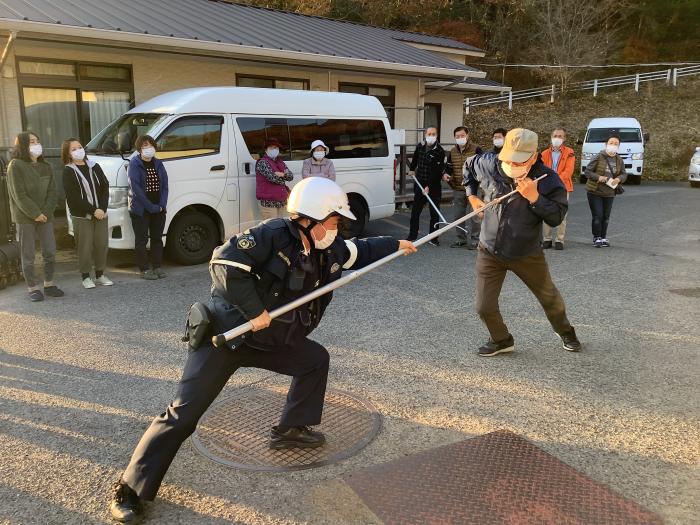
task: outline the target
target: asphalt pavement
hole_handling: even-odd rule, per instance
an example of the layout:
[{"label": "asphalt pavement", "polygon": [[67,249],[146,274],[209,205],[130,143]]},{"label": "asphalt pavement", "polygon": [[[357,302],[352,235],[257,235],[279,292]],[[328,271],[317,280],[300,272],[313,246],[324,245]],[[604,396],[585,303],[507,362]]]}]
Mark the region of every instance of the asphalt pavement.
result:
[{"label": "asphalt pavement", "polygon": [[[672,183],[631,187],[615,201],[609,233],[610,249],[591,247],[590,216],[583,187],[577,186],[571,203],[565,251],[547,251],[551,270],[585,349],[578,355],[564,351],[532,294],[512,275],[506,280],[499,304],[517,344],[514,354],[483,359],[474,352],[488,337],[473,309],[475,252],[448,247],[455,233],[445,234],[441,247],[425,246],[338,291],[314,337],[331,351],[330,386],[372,400],[384,417],[382,430],[376,440],[354,457],[327,467],[287,473],[252,472],[227,468],[200,456],[186,442],[168,473],[158,499],[148,507],[149,523],[211,524],[216,523],[339,523],[335,507],[343,498],[313,498],[342,474],[419,451],[503,428],[515,432],[589,476],[660,515],[669,525],[699,523],[700,396],[697,389],[700,367],[700,191]],[[139,279],[132,252],[111,253],[109,274],[116,286],[83,291],[71,251],[61,251],[57,282],[66,292],[65,298],[30,304],[21,284],[0,293],[0,524],[106,523],[110,489],[150,420],[164,409],[174,392],[187,351],[180,341],[186,307],[209,293],[207,266],[166,266],[167,278],[152,282]],[[392,218],[370,223],[368,235],[407,235],[408,213],[399,211]],[[269,376],[269,372],[247,369],[235,373],[225,390],[229,392]]]}]

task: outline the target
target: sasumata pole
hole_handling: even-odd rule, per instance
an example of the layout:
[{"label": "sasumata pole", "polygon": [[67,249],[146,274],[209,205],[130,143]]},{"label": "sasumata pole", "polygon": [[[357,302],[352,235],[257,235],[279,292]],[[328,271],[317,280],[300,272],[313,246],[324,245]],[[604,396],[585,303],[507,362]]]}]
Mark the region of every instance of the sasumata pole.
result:
[{"label": "sasumata pole", "polygon": [[[399,250],[362,268],[348,273],[339,279],[284,305],[277,308],[269,313],[270,317],[274,319],[311,301],[343,286],[393,260],[405,254],[406,250]],[[493,200],[476,210],[417,240],[413,244],[418,247],[438,237],[447,231],[461,224],[515,194],[518,190],[514,190]],[[253,324],[249,321],[224,333],[212,337],[212,343],[217,347],[222,347],[226,342],[240,337],[253,329]],[[538,181],[544,178],[546,174],[534,180]]]}]

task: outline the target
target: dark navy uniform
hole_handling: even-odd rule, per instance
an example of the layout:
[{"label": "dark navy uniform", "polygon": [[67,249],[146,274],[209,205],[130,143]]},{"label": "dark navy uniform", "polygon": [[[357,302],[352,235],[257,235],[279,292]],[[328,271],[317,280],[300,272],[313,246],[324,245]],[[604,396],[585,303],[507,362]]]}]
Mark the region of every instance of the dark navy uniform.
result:
[{"label": "dark navy uniform", "polygon": [[[156,418],[141,439],[121,479],[141,498],[147,500],[153,499],[169,466],[183,441],[195,430],[198,421],[223,388],[232,374],[240,367],[261,368],[293,377],[279,425],[292,427],[317,425],[321,421],[330,356],[323,346],[307,337],[319,323],[332,295],[327,294],[272,321],[268,328],[247,334],[228,343],[229,348],[215,348],[209,343],[189,353],[175,398],[164,412]],[[329,248],[304,255],[298,227],[289,219],[272,219],[233,238],[215,250],[210,265],[212,288],[209,307],[214,319],[214,330],[218,333],[228,330],[339,278],[343,270],[360,268],[398,250],[399,242],[389,236],[347,241],[337,237]]]}]

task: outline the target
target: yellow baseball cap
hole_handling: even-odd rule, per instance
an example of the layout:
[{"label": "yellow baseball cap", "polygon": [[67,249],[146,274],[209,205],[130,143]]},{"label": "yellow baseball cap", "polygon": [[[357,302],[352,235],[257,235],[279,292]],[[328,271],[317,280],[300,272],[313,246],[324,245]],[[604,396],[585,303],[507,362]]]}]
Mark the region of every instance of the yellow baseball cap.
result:
[{"label": "yellow baseball cap", "polygon": [[528,129],[520,128],[514,128],[507,133],[505,137],[504,145],[498,156],[499,160],[520,163],[524,162],[531,158],[538,150],[538,134]]}]

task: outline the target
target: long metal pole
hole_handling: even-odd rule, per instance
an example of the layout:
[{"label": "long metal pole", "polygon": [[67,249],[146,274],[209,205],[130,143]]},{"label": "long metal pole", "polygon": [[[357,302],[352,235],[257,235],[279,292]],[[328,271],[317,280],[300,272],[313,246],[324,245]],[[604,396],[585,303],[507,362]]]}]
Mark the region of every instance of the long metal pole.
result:
[{"label": "long metal pole", "polygon": [[[268,313],[270,318],[274,319],[315,299],[345,285],[383,265],[397,258],[406,254],[406,250],[399,250],[362,268],[351,272],[337,280],[313,291]],[[516,189],[487,203],[482,207],[448,224],[444,227],[415,241],[414,245],[418,247],[440,236],[446,231],[459,225],[515,194],[518,190]],[[212,343],[217,347],[223,347],[226,342],[240,337],[253,329],[253,324],[249,321],[224,333],[212,337]],[[539,181],[548,175],[545,174],[534,180]]]},{"label": "long metal pole", "polygon": [[[415,175],[412,175],[414,182],[418,187],[422,189],[423,194],[426,198],[429,203],[438,215],[441,221],[439,224],[449,224],[449,223],[441,212],[438,206],[434,202],[429,195],[424,189],[418,180]],[[469,234],[465,229],[459,226],[456,226],[466,233]]]}]

